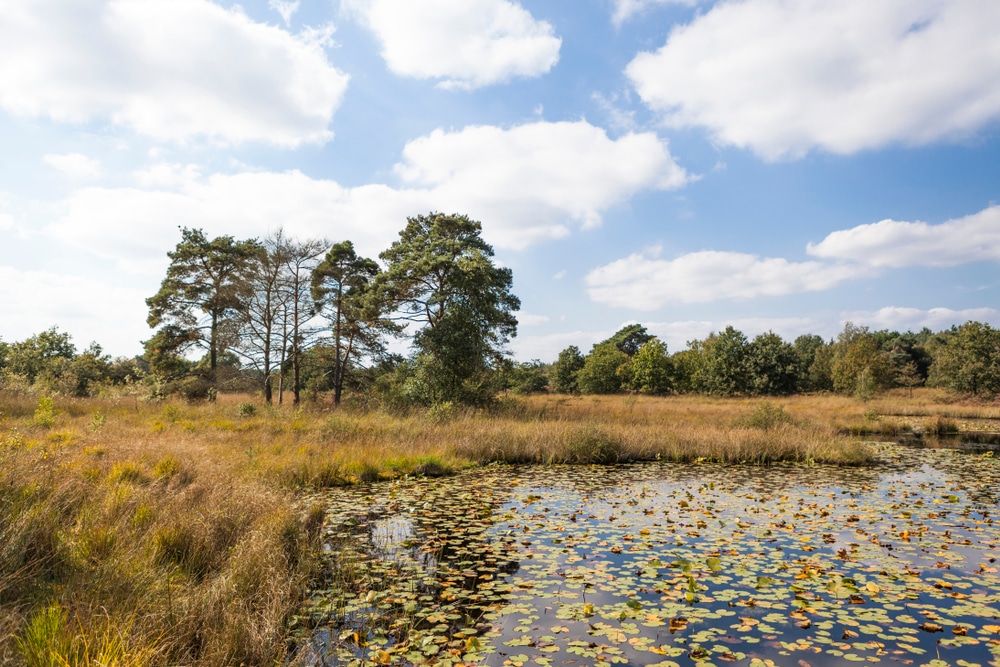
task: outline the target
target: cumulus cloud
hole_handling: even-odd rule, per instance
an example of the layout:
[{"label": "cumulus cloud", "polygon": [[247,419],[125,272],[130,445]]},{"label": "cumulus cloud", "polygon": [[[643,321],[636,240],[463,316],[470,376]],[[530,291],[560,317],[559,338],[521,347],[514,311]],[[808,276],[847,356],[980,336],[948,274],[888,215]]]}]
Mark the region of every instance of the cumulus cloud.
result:
[{"label": "cumulus cloud", "polygon": [[874,329],[885,329],[901,331],[918,331],[925,327],[937,331],[949,328],[953,325],[959,325],[972,320],[1000,326],[1000,311],[988,307],[959,310],[940,307],[925,310],[916,308],[900,307],[885,307],[876,311],[854,311],[841,313],[842,321],[868,326]]},{"label": "cumulus cloud", "polygon": [[659,51],[639,53],[625,70],[644,103],[661,113],[668,127],[705,127],[721,143],[750,149],[766,159],[800,156],[814,148],[845,154],[892,144],[915,145],[969,135],[1000,118],[1000,51],[996,47],[996,28],[1000,23],[1000,3],[987,0],[854,0],[741,0],[719,3],[687,25],[675,28]]},{"label": "cumulus cloud", "polygon": [[90,180],[100,178],[103,172],[100,161],[88,157],[79,153],[72,153],[68,154],[48,154],[43,157],[44,163],[55,169],[71,180]]},{"label": "cumulus cloud", "polygon": [[298,37],[276,27],[253,22],[237,8],[226,9],[208,0],[41,0],[30,2],[11,2],[0,4],[0,108],[17,115],[48,118],[63,123],[108,122],[161,141],[184,141],[198,136],[226,143],[261,141],[285,147],[330,139],[328,126],[346,90],[348,77],[328,63],[321,41],[314,33]]},{"label": "cumulus cloud", "polygon": [[178,242],[177,224],[204,228],[208,233],[258,236],[280,225],[296,236],[325,236],[335,241],[350,237],[364,254],[374,255],[392,242],[408,216],[432,211],[463,212],[483,222],[485,238],[500,248],[516,249],[569,234],[573,224],[598,225],[603,211],[643,189],[681,186],[688,177],[653,134],[627,135],[612,141],[601,129],[582,123],[538,123],[507,129],[476,127],[450,133],[438,131],[408,144],[396,169],[403,186],[376,184],[347,188],[331,180],[313,179],[297,171],[203,175],[197,167],[157,163],[135,175],[137,187],[90,187],[77,189],[62,205],[66,213],[47,228],[51,234],[115,262],[128,271],[160,275],[166,263],[165,252]]},{"label": "cumulus cloud", "polygon": [[807,252],[815,257],[855,261],[874,266],[896,267],[913,266],[943,267],[978,261],[1000,262],[1000,206],[992,206],[975,214],[934,225],[923,222],[905,222],[885,220],[831,233],[819,244],[809,244]]},{"label": "cumulus cloud", "polygon": [[0,312],[16,313],[17,317],[5,318],[3,335],[6,341],[21,340],[57,324],[61,331],[70,332],[79,348],[94,340],[98,341],[109,354],[126,356],[141,353],[140,339],[149,338],[150,332],[145,323],[147,313],[143,299],[153,292],[100,282],[83,277],[39,271],[25,271],[0,266]]},{"label": "cumulus cloud", "polygon": [[747,299],[829,289],[845,281],[865,276],[865,272],[849,265],[814,262],[793,262],[780,258],[763,258],[754,255],[735,252],[705,251],[686,254],[674,259],[660,259],[658,249],[645,253],[637,253],[592,270],[585,279],[589,296],[595,302],[641,310],[655,310],[668,303],[699,303],[725,299]]},{"label": "cumulus cloud", "polygon": [[0,212],[0,231],[8,231],[14,228],[15,222],[13,217],[9,214],[4,213]]},{"label": "cumulus cloud", "polygon": [[672,158],[667,147],[653,133],[629,134],[613,140],[601,129],[582,121],[578,122],[538,122],[507,129],[490,126],[472,126],[457,132],[436,131],[407,145],[395,171],[408,185],[433,187],[446,200],[471,208],[488,201],[490,210],[502,211],[502,217],[514,221],[521,215],[544,213],[541,219],[548,220],[549,236],[565,235],[557,227],[567,215],[589,227],[600,224],[602,210],[645,188],[673,189],[685,185],[691,178]]},{"label": "cumulus cloud", "polygon": [[548,22],[537,20],[518,3],[510,0],[424,0],[420,2],[409,0],[342,0],[342,9],[372,31],[382,45],[381,54],[390,70],[399,75],[423,79],[438,79],[443,88],[473,89],[506,81],[514,77],[535,77],[546,73],[558,62],[561,42]]}]

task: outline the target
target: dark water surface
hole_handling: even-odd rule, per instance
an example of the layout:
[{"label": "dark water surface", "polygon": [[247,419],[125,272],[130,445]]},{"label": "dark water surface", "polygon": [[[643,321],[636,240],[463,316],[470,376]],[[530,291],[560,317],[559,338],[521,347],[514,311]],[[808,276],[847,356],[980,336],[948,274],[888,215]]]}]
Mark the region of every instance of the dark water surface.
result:
[{"label": "dark water surface", "polygon": [[880,464],[868,468],[792,465],[767,468],[711,465],[648,464],[624,466],[490,467],[446,479],[406,480],[332,492],[330,502],[328,576],[312,598],[302,625],[310,625],[299,659],[307,664],[478,664],[495,666],[627,664],[632,665],[779,665],[815,667],[850,663],[955,666],[1000,664],[1000,525],[994,523],[1000,489],[1000,463],[991,453],[886,446]]}]

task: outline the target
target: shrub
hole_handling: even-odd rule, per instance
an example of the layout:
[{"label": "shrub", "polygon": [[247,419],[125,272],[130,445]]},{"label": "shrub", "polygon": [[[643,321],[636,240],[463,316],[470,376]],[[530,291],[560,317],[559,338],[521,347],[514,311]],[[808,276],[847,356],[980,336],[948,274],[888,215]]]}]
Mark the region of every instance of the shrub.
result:
[{"label": "shrub", "polygon": [[248,402],[241,402],[238,407],[238,412],[239,416],[245,418],[250,417],[254,415],[256,411],[256,405],[252,403]]},{"label": "shrub", "polygon": [[736,423],[737,427],[752,428],[763,430],[770,430],[775,428],[782,424],[793,424],[794,420],[783,408],[768,401],[763,401],[752,412],[741,416]]},{"label": "shrub", "polygon": [[44,396],[38,399],[38,406],[34,412],[32,423],[41,428],[52,428],[55,424],[55,419],[57,414],[53,400],[50,397]]}]

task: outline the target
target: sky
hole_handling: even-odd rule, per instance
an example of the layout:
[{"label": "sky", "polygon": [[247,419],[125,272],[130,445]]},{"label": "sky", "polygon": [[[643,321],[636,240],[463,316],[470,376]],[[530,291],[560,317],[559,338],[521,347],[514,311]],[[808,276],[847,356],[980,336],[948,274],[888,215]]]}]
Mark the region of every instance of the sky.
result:
[{"label": "sky", "polygon": [[1000,326],[1000,16],[994,0],[354,0],[36,0],[0,3],[0,339],[10,343],[56,325],[82,347],[94,339],[111,355],[138,355],[149,336],[145,299],[157,292],[182,226],[243,238],[263,237],[281,227],[293,237],[353,241],[360,254],[374,258],[392,243],[411,215],[460,212],[480,221],[498,263],[511,268],[522,305],[518,335],[509,345],[516,359],[551,361],[571,343],[585,350],[627,323],[640,322],[675,350],[731,324],[750,336],[772,330],[789,340],[808,332],[832,338],[849,321],[876,329],[939,330],[972,319]]}]

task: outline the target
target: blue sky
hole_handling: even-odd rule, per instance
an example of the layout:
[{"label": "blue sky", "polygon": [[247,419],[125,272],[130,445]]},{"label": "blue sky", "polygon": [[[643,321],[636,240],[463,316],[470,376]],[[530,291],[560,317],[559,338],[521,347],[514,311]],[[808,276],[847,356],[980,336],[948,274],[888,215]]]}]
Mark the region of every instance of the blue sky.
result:
[{"label": "blue sky", "polygon": [[675,349],[732,323],[751,335],[771,329],[790,339],[807,331],[832,337],[849,320],[876,328],[940,329],[972,319],[1000,324],[1000,4],[992,0],[738,0],[723,2],[689,0],[254,0],[38,0],[0,5],[0,338],[11,342],[57,324],[81,345],[96,339],[113,355],[136,355],[147,337],[145,298],[156,292],[181,225],[249,239],[281,227],[299,238],[349,239],[372,258],[390,244],[410,214],[459,211],[481,221],[500,262],[512,268],[522,307],[520,331],[511,346],[517,358],[551,360],[569,343],[585,349],[626,323],[640,321]]}]

